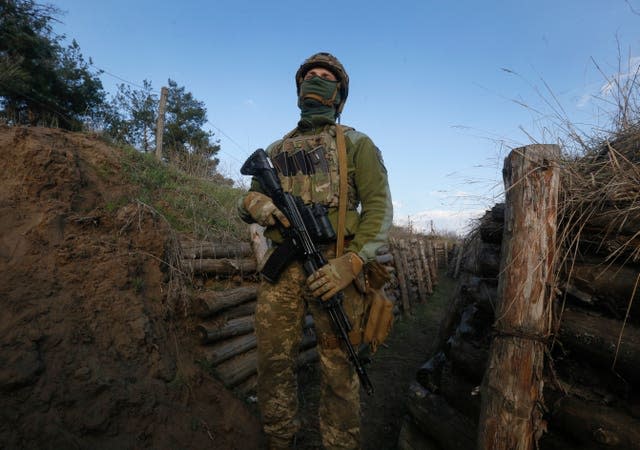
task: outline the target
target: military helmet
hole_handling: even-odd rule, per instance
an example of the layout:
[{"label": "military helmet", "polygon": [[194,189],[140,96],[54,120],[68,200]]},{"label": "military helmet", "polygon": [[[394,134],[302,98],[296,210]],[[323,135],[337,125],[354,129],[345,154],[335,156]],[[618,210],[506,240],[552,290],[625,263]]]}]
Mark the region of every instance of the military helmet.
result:
[{"label": "military helmet", "polygon": [[322,67],[332,72],[336,77],[340,84],[340,103],[337,108],[337,116],[341,113],[348,95],[349,78],[343,66],[337,58],[329,53],[321,52],[313,55],[304,61],[296,73],[295,77],[298,96],[300,93],[300,86],[307,72],[314,67]]}]

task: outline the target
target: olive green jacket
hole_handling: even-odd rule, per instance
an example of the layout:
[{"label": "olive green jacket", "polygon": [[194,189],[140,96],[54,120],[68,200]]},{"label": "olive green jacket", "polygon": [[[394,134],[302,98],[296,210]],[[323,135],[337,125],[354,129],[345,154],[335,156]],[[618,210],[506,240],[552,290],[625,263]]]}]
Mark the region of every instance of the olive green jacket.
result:
[{"label": "olive green jacket", "polygon": [[[345,250],[357,253],[365,262],[374,260],[378,250],[387,243],[389,229],[392,223],[393,211],[386,169],[379,150],[366,134],[348,128],[345,133],[348,175],[350,197],[355,193],[355,198],[350,198],[345,225],[345,236],[350,238]],[[282,241],[282,237],[276,227],[270,227],[265,230],[265,236],[277,244]],[[335,125],[329,124],[319,129],[302,130],[298,128],[286,137],[293,137],[299,135],[314,134]],[[241,198],[238,207],[241,218],[249,224],[254,221],[244,208]],[[337,229],[337,208],[329,208],[329,218],[334,228]],[[284,138],[270,145],[266,151],[270,155],[283,144]],[[263,192],[257,180],[253,178],[250,190]]]}]

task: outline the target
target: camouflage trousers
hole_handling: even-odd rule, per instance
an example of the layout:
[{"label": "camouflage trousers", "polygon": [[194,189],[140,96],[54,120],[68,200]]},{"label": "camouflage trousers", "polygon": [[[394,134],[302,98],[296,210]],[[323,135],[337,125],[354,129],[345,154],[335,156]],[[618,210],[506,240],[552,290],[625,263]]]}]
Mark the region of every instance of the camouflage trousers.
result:
[{"label": "camouflage trousers", "polygon": [[[321,375],[319,414],[320,431],[325,449],[360,449],[360,413],[359,380],[344,350],[333,343],[323,341],[323,335],[331,339],[335,334],[332,329],[330,318],[316,299],[311,298],[305,286],[306,275],[300,263],[294,262],[284,271],[276,284],[262,283],[259,291],[256,312],[256,329],[258,353],[258,383],[257,388],[258,402],[262,417],[264,430],[273,448],[289,448],[300,426],[297,418],[298,408],[296,364],[306,310],[312,314],[318,339]],[[362,294],[352,284],[344,290],[345,298],[343,307],[354,329],[363,325],[364,305]]]}]

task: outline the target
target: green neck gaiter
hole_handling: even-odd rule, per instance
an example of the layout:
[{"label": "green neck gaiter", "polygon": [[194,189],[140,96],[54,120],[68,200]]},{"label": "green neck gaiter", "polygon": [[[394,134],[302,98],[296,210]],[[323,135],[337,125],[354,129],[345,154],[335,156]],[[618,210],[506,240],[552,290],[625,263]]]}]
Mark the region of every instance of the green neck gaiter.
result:
[{"label": "green neck gaiter", "polygon": [[326,80],[316,76],[302,82],[300,86],[300,92],[298,101],[298,105],[301,111],[301,119],[310,119],[313,117],[320,116],[335,122],[336,108],[340,101],[340,95],[337,81]]}]

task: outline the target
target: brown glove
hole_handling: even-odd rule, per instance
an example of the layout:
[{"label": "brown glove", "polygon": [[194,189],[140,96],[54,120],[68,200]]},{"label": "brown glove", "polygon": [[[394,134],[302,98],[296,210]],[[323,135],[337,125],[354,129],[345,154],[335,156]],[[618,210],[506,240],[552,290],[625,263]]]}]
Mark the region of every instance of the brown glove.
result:
[{"label": "brown glove", "polygon": [[269,197],[261,193],[253,191],[250,191],[244,199],[243,206],[256,223],[265,227],[275,225],[277,219],[284,227],[289,227],[290,223],[283,213],[278,209]]},{"label": "brown glove", "polygon": [[324,266],[307,278],[306,283],[311,292],[314,297],[327,301],[350,284],[361,271],[363,266],[363,261],[358,255],[352,252],[349,252],[342,256],[331,260]]}]

